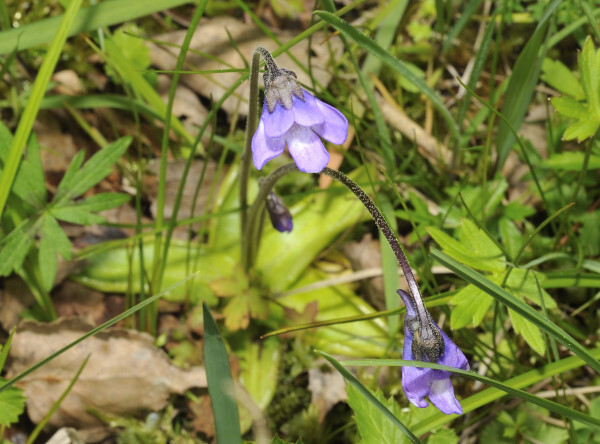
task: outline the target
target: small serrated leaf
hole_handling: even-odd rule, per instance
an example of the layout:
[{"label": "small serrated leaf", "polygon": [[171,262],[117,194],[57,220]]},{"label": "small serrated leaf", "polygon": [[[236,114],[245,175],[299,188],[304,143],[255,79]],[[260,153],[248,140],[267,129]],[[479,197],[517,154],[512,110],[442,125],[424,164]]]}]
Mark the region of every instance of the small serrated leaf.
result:
[{"label": "small serrated leaf", "polygon": [[101,149],[84,164],[82,168],[76,171],[71,177],[68,184],[69,186],[64,188],[60,187],[59,188],[63,195],[57,194],[56,200],[57,202],[63,199],[73,199],[81,195],[104,178],[111,173],[113,166],[120,157],[124,154],[131,142],[131,137],[124,137]]},{"label": "small serrated leaf", "polygon": [[91,213],[86,209],[74,204],[74,205],[55,208],[51,209],[51,214],[57,219],[76,224],[87,225],[103,223],[106,219],[102,216]]},{"label": "small serrated leaf", "polygon": [[579,119],[585,119],[589,118],[589,111],[585,105],[577,101],[570,97],[560,96],[562,97],[554,97],[550,99],[551,104],[556,110],[556,111],[565,116],[574,118]]},{"label": "small serrated leaf", "polygon": [[487,236],[483,231],[478,228],[470,221],[464,222],[467,219],[463,219],[462,224],[461,238],[462,242],[451,237],[442,231],[434,227],[428,227],[427,231],[449,256],[465,264],[477,269],[492,272],[501,272],[506,268],[505,259],[500,250]]},{"label": "small serrated leaf", "polygon": [[67,236],[54,217],[50,214],[45,214],[43,224],[43,236],[52,239],[53,247],[65,260],[70,260],[72,256],[71,251],[72,244]]},{"label": "small serrated leaf", "polygon": [[580,120],[570,125],[566,130],[563,136],[564,140],[571,140],[575,139],[580,142],[594,135],[600,125],[600,121],[596,119],[587,119],[585,120]]},{"label": "small serrated leaf", "polygon": [[[348,398],[348,403],[354,412],[357,425],[359,432],[363,439],[363,444],[387,444],[385,443],[394,444],[407,443],[411,441],[387,418],[352,385],[348,384],[347,388]],[[398,404],[394,398],[386,399],[379,391],[374,393],[375,398],[385,406],[392,414],[398,418],[402,418],[403,414]]]},{"label": "small serrated leaf", "polygon": [[541,287],[546,278],[543,274],[535,272],[531,270],[517,268],[513,269],[506,282],[505,287],[514,295],[523,298],[523,297],[540,306],[541,306],[540,291],[543,298],[545,309],[556,309],[557,305],[553,298]]},{"label": "small serrated leaf", "polygon": [[516,333],[521,335],[526,342],[541,356],[545,355],[546,346],[540,329],[522,316],[518,314],[511,309],[509,309],[510,318],[514,329]]},{"label": "small serrated leaf", "polygon": [[5,237],[0,242],[0,276],[7,276],[15,269],[21,266],[33,242],[33,235],[35,231],[34,221],[27,219],[15,228]]},{"label": "small serrated leaf", "polygon": [[[17,422],[19,417],[24,411],[26,399],[22,394],[22,390],[15,387],[10,387],[0,392],[0,425],[7,427],[11,424]],[[0,378],[0,384],[4,384],[4,380]]]},{"label": "small serrated leaf", "polygon": [[478,326],[483,319],[494,299],[477,287],[471,284],[469,284],[458,292],[451,300],[451,304],[455,306],[451,313],[451,327],[454,329],[459,329],[464,327],[470,323],[474,326]]},{"label": "small serrated leaf", "polygon": [[542,74],[541,78],[552,87],[561,93],[568,95],[578,100],[582,100],[586,97],[578,78],[560,61],[546,58],[543,62],[542,67],[543,74]]},{"label": "small serrated leaf", "polygon": [[585,42],[582,50],[578,58],[581,80],[582,86],[588,103],[590,107],[590,111],[597,116],[600,116],[600,106],[599,87],[600,75],[594,43],[592,38],[588,37]]}]

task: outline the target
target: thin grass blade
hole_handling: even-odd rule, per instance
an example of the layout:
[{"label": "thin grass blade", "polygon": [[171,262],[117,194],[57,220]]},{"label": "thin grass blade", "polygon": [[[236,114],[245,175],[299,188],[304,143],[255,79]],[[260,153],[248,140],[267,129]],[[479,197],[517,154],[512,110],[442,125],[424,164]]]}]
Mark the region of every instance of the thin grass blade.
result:
[{"label": "thin grass blade", "polygon": [[218,443],[241,443],[241,437],[238,407],[234,397],[234,386],[227,352],[220,333],[207,305],[203,302],[204,324],[204,347],[205,363],[209,393],[214,416]]},{"label": "thin grass blade", "polygon": [[484,276],[472,269],[463,265],[436,249],[432,249],[431,254],[433,258],[470,283],[481,289],[497,300],[521,315],[557,340],[564,345],[588,364],[597,372],[600,373],[600,362],[590,354],[588,350],[580,344],[572,337],[554,323],[544,317],[530,306],[526,304]]}]

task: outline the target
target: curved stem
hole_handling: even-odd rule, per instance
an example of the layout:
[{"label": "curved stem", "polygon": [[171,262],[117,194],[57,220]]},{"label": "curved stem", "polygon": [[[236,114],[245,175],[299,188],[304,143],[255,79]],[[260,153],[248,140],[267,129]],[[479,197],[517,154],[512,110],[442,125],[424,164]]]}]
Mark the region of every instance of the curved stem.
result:
[{"label": "curved stem", "polygon": [[[377,227],[381,230],[394,253],[407,281],[412,302],[417,312],[421,328],[427,330],[432,327],[429,314],[423,302],[420,291],[407,259],[395,235],[382,214],[367,194],[352,180],[343,173],[326,167],[320,173],[331,177],[345,186],[360,200],[371,215]],[[242,238],[242,264],[247,270],[251,267],[258,248],[258,242],[254,243],[254,248],[250,247],[253,243],[250,238],[254,232],[256,224],[268,194],[279,179],[292,172],[299,171],[295,163],[290,163],[279,168],[266,178],[260,187],[258,195],[250,210],[247,227]]]},{"label": "curved stem", "polygon": [[425,328],[429,323],[429,315],[424,305],[420,291],[407,259],[396,237],[380,211],[367,194],[353,181],[344,174],[338,171],[326,167],[321,173],[333,178],[347,187],[360,200],[371,215],[377,227],[381,230],[394,253],[407,281],[412,301],[415,307],[422,327]]}]

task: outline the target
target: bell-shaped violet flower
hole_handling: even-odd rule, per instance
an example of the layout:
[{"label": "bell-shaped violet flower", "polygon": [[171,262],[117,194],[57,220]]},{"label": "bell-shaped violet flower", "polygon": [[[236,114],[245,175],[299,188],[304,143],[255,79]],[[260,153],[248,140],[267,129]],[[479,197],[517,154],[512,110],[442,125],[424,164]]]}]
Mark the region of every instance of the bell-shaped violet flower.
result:
[{"label": "bell-shaped violet flower", "polygon": [[[454,390],[450,378],[451,372],[425,368],[402,366],[402,386],[409,401],[416,406],[421,408],[428,407],[428,402],[424,400],[427,395],[430,401],[441,411],[446,414],[462,414],[462,407],[454,395]],[[398,293],[406,305],[406,316],[404,322],[405,336],[403,350],[403,360],[426,360],[430,362],[465,370],[469,369],[468,361],[462,352],[435,323],[427,312],[430,328],[435,328],[440,335],[438,340],[440,347],[437,359],[430,356],[423,349],[419,341],[425,335],[417,312],[418,308],[410,295],[399,289]],[[414,354],[421,355],[416,358]],[[426,311],[424,305],[422,309]]]},{"label": "bell-shaped violet flower", "polygon": [[252,139],[252,148],[254,165],[259,171],[270,160],[282,154],[286,144],[299,170],[309,173],[317,173],[326,167],[329,161],[329,155],[320,138],[325,139],[334,144],[342,144],[346,140],[348,132],[348,122],[344,115],[333,107],[321,101],[300,87],[291,71],[279,70],[265,74],[265,100],[258,128]]}]

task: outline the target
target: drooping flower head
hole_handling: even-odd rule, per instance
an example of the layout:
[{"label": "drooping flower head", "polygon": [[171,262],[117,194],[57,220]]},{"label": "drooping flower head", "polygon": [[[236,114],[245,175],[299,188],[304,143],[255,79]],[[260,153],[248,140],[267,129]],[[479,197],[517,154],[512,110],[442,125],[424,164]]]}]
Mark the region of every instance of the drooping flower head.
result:
[{"label": "drooping flower head", "polygon": [[[465,370],[469,369],[468,361],[462,352],[438,326],[432,319],[424,305],[418,306],[415,300],[407,293],[402,290],[397,290],[406,307],[406,314],[404,322],[405,336],[403,350],[403,359],[429,362]],[[462,414],[462,407],[454,395],[454,390],[450,378],[450,372],[425,368],[402,366],[402,386],[409,401],[416,406],[421,408],[428,407],[428,402],[424,400],[427,395],[430,401],[441,411],[446,414]]]},{"label": "drooping flower head", "polygon": [[278,68],[272,58],[267,63],[267,69],[264,74],[265,92],[265,100],[258,128],[252,139],[252,147],[254,166],[260,170],[270,160],[282,154],[286,145],[300,171],[316,174],[328,165],[329,155],[320,137],[334,144],[342,144],[346,140],[348,132],[348,122],[344,115],[336,109],[314,97],[300,86],[294,72]]}]

